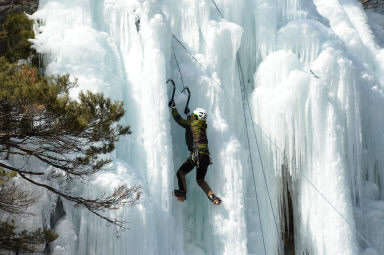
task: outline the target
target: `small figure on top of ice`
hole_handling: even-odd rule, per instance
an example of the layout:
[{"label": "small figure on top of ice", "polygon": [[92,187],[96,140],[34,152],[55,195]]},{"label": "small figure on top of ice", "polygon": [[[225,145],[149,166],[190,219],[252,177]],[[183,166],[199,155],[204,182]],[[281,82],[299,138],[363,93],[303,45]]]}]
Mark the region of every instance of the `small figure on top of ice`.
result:
[{"label": "small figure on top of ice", "polygon": [[194,112],[185,119],[180,116],[176,108],[175,102],[172,98],[169,102],[169,107],[172,108],[172,115],[177,123],[186,129],[185,137],[188,148],[190,152],[190,156],[182,165],[179,169],[176,175],[177,176],[179,189],[174,191],[174,195],[178,198],[179,201],[183,202],[186,198],[187,189],[185,176],[195,167],[197,167],[196,180],[199,185],[207,195],[210,200],[215,204],[220,204],[222,200],[214,194],[208,184],[204,179],[210,162],[210,155],[208,145],[207,132],[206,134],[207,126],[206,122],[207,114],[205,110],[201,108],[197,108]]}]

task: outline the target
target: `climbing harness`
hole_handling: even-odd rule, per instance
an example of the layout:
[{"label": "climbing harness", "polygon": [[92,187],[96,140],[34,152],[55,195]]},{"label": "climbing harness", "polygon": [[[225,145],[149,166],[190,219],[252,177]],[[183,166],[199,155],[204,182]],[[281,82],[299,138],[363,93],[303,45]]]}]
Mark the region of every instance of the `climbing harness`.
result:
[{"label": "climbing harness", "polygon": [[200,149],[196,148],[198,149],[193,150],[195,151],[190,152],[190,158],[193,164],[197,166],[198,168],[199,166],[199,157],[200,153],[209,156],[209,165],[212,165],[211,155],[208,151]]},{"label": "climbing harness", "polygon": [[199,166],[199,151],[197,148],[195,151],[191,152],[191,157],[190,157],[194,165],[195,164],[198,168]]}]

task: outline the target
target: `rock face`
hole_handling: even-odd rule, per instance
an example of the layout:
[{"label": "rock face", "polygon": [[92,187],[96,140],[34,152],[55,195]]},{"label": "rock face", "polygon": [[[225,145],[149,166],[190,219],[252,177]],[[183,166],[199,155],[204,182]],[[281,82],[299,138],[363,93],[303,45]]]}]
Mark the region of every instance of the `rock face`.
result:
[{"label": "rock face", "polygon": [[0,23],[2,23],[9,13],[14,12],[18,12],[22,11],[27,13],[30,14],[34,13],[37,9],[39,4],[39,0],[0,0]]},{"label": "rock face", "polygon": [[365,10],[366,9],[372,9],[378,12],[383,14],[384,12],[384,0],[360,0]]}]

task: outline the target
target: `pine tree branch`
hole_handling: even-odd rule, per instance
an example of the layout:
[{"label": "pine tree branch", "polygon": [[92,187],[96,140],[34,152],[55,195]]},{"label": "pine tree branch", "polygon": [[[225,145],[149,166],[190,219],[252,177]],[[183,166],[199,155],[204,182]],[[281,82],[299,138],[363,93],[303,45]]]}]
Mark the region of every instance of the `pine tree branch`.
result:
[{"label": "pine tree branch", "polygon": [[40,228],[34,231],[24,230],[20,232],[16,232],[15,222],[13,220],[9,222],[0,222],[0,249],[2,250],[15,251],[17,255],[19,252],[26,253],[36,253],[38,248],[42,245],[54,241],[58,236],[57,234],[46,228],[42,229]]},{"label": "pine tree branch", "polygon": [[384,5],[383,1],[382,3],[378,3],[374,5],[368,6],[370,5],[366,5],[364,9],[374,9]]},{"label": "pine tree branch", "polygon": [[141,187],[137,186],[130,188],[124,186],[120,186],[111,196],[107,197],[100,197],[93,200],[89,199],[85,199],[81,197],[72,196],[64,193],[48,185],[37,182],[25,176],[23,173],[18,174],[24,179],[33,184],[44,188],[68,200],[76,203],[76,205],[82,205],[94,214],[99,217],[105,220],[115,226],[122,229],[127,229],[124,225],[125,222],[117,219],[107,217],[99,213],[98,211],[104,211],[112,209],[119,209],[118,205],[127,205],[131,206],[135,205],[140,197],[141,193]]},{"label": "pine tree branch", "polygon": [[[62,170],[72,175],[80,177],[83,175],[88,175],[92,174],[96,172],[95,169],[92,171],[76,171],[76,170],[78,166],[75,165],[73,160],[72,160],[51,156],[47,153],[42,153],[40,149],[38,150],[30,148],[20,146],[11,142],[6,142],[8,143],[3,143],[3,145],[11,147],[27,153],[28,154],[23,154],[9,150],[8,153],[13,154],[21,155],[26,157],[27,156],[33,156],[45,163],[54,167]],[[27,172],[30,173],[32,172]]]},{"label": "pine tree branch", "polygon": [[0,161],[0,167],[2,167],[12,171],[14,171],[20,174],[24,174],[39,175],[44,175],[44,173],[43,172],[39,172],[25,171],[18,169],[2,163]]},{"label": "pine tree branch", "polygon": [[[69,95],[69,90],[76,86],[76,82],[70,81],[69,75],[53,77],[46,77],[39,75],[37,69],[28,65],[22,66],[10,63],[4,58],[0,56],[0,143],[1,151],[7,155],[13,154],[28,163],[28,159],[33,158],[43,163],[61,170],[65,173],[65,179],[70,180],[73,176],[84,178],[102,169],[109,161],[103,157],[113,151],[116,143],[122,135],[130,134],[129,126],[124,126],[117,124],[125,112],[122,102],[115,102],[99,93],[81,92],[75,101]],[[125,205],[134,205],[139,198],[141,193],[139,187],[128,188],[124,185],[119,187],[111,196],[102,196],[93,200],[68,194],[38,181],[27,175],[43,175],[44,173],[29,171],[35,169],[26,169],[25,165],[17,168],[1,163],[4,169],[17,172],[22,178],[33,184],[44,188],[62,197],[86,208],[96,215],[119,227],[123,227],[123,223],[119,220],[106,217],[101,213],[111,209],[115,209]],[[19,21],[15,20],[15,27],[19,26]],[[12,60],[16,59],[14,55],[10,55]]]},{"label": "pine tree branch", "polygon": [[11,214],[23,214],[32,215],[34,214],[25,210],[30,206],[38,201],[38,198],[33,192],[25,190],[19,185],[15,185],[14,183],[9,185],[3,184],[0,188],[0,210],[7,212]]}]

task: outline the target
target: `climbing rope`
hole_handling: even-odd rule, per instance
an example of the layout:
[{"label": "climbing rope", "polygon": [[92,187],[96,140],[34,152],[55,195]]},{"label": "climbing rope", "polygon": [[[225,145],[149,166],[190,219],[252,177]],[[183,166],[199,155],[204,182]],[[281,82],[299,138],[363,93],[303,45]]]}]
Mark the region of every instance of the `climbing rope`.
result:
[{"label": "climbing rope", "polygon": [[199,66],[207,75],[209,79],[218,85],[224,92],[226,94],[228,98],[232,100],[232,102],[236,103],[237,101],[221,86],[220,82],[217,81],[211,77],[207,69],[202,66],[202,65],[193,55],[181,41],[173,34],[172,35],[172,36],[176,41],[187,53]]},{"label": "climbing rope", "polygon": [[217,5],[214,0],[212,0],[213,3],[216,9],[221,17],[221,18],[225,18],[224,17]]},{"label": "climbing rope", "polygon": [[[261,218],[261,212],[260,210],[258,197],[254,172],[253,170],[252,173],[254,185],[256,200],[257,204],[260,227],[261,227],[262,237],[264,249],[264,253],[266,254],[266,248],[264,234]],[[208,72],[201,64],[192,54],[177,37],[173,34],[171,35],[193,59],[200,67],[201,69],[205,71],[208,76],[209,77],[210,77]],[[250,149],[249,152],[250,160],[252,167],[252,169],[254,169],[253,165],[253,161]],[[222,88],[223,90],[232,101],[235,102],[235,100],[228,94],[224,88]],[[247,132],[247,137],[248,145],[250,148],[248,133],[248,128],[246,124]],[[221,84],[214,79],[210,78],[214,82],[221,87]],[[216,4],[215,5],[221,16],[223,16],[222,15]],[[246,120],[245,115],[245,111],[243,106],[243,111],[244,117]],[[176,58],[175,59],[177,64],[178,64]]]},{"label": "climbing rope", "polygon": [[[301,171],[298,171],[303,178],[311,185],[313,189],[323,197],[326,201],[340,216],[347,224],[351,229],[353,231],[371,248],[375,249],[377,252],[377,250],[355,227],[354,229],[352,225],[341,212],[337,209],[315,185],[311,182],[309,178],[304,175]],[[256,139],[256,143],[263,173],[264,178],[267,186],[268,194],[270,202],[271,204],[271,201],[270,194],[266,178],[262,160],[261,157],[259,146],[255,130],[254,124],[256,124],[260,130],[264,133],[265,133],[257,124],[253,119],[252,117],[252,113],[248,99],[248,97],[246,94],[246,99],[248,107],[250,113],[250,117],[252,122],[253,130],[254,135]],[[276,228],[277,230],[277,225],[275,217],[273,210],[272,203],[271,207],[275,221]],[[282,154],[283,152],[274,142],[273,144]],[[317,78],[320,78],[314,74],[311,69],[311,73]],[[240,64],[240,68],[241,70],[241,66]]]},{"label": "climbing rope", "polygon": [[[246,119],[244,97],[247,104],[250,115],[254,136],[255,136],[258,153],[265,182],[267,189],[269,200],[272,211],[276,229],[277,233],[280,234],[278,230],[276,218],[273,208],[268,185],[262,160],[259,145],[256,134],[255,128],[255,124],[261,131],[266,137],[267,135],[258,125],[252,118],[252,111],[249,102],[247,94],[245,90],[244,76],[243,73],[240,60],[238,53],[236,54],[237,61],[239,72],[239,77],[241,89],[243,105],[243,114],[245,119],[246,125],[247,140],[249,149],[253,180],[256,198],[257,206],[259,213],[259,220],[261,228],[264,248],[264,252],[266,255],[266,249],[264,236],[263,229],[261,221],[259,204],[255,179],[253,161],[251,153],[250,146],[247,121]],[[351,229],[355,231],[362,240],[370,247],[377,250],[357,229],[352,227],[352,225],[346,218],[322,193],[303,173],[299,171],[300,175],[311,185],[313,189],[323,197],[327,202],[339,215],[347,224]],[[218,85],[221,86],[219,82],[214,79],[210,77],[209,73],[193,55],[173,33],[172,36],[178,43],[193,59],[200,67],[204,71],[205,71],[209,78]],[[214,0],[211,0],[214,5],[220,16],[220,17],[224,18],[222,13],[218,7]],[[222,88],[223,90],[232,101],[235,102],[235,99],[228,94],[224,88]],[[282,153],[284,152],[274,143],[272,144]],[[180,68],[175,55],[174,56],[181,76]],[[320,78],[314,74],[312,70],[310,70],[313,75],[317,78]]]},{"label": "climbing rope", "polygon": [[[249,154],[251,165],[251,169],[256,198],[257,206],[259,210],[259,208],[258,198],[256,185],[254,169],[250,143],[249,140],[248,127],[246,115],[245,111],[245,107],[244,98],[250,112],[251,124],[253,121],[247,94],[245,90],[244,76],[240,60],[239,54],[237,51],[236,57],[239,75],[239,79],[242,96],[243,108],[243,113],[246,124],[247,142],[248,142]],[[276,229],[276,232],[279,237],[280,233],[278,229],[277,222],[273,206],[268,183],[266,177],[263,163],[259,147],[257,138],[254,127],[253,128],[254,134],[256,141],[257,148],[263,174],[265,183],[266,184],[269,201],[273,216]],[[265,244],[263,231],[261,221],[260,214],[260,210],[259,212],[259,219],[261,228],[265,254],[266,254]],[[214,0],[211,0],[222,19],[224,17],[222,13]]]},{"label": "climbing rope", "polygon": [[253,128],[253,132],[255,137],[257,148],[261,166],[262,171],[267,190],[269,201],[273,216],[277,234],[279,235],[280,233],[278,229],[277,222],[275,214],[272,203],[272,200],[270,194],[269,186],[266,177],[264,165],[262,159],[258,141],[253,123],[253,119],[251,110],[249,102],[247,93],[245,92],[245,88],[244,77],[242,68],[239,55],[237,52],[237,62],[240,74],[241,74],[242,79],[240,80],[240,84],[242,84],[242,91],[244,91],[246,102],[249,110],[251,122]]},{"label": "climbing rope", "polygon": [[[329,205],[332,208],[336,211],[339,215],[347,224],[351,229],[353,231],[371,248],[377,250],[356,228],[353,228],[352,224],[348,221],[344,215],[330,202],[327,198],[311,181],[305,174],[300,171],[297,171],[310,185]],[[255,122],[252,123],[261,131],[261,132],[264,136],[270,140],[272,145],[281,153],[284,154],[284,152],[271,138],[267,133],[263,131],[261,127]],[[295,163],[291,160],[289,161],[293,164]]]},{"label": "climbing rope", "polygon": [[[262,233],[262,241],[263,239],[264,251],[266,255],[266,249],[265,242],[264,233],[261,220],[261,216],[258,198],[256,184],[254,173],[253,169],[254,169],[253,165],[253,161],[251,153],[251,150],[249,150],[252,169],[253,180],[254,184],[257,206],[259,213],[259,220]],[[172,36],[181,46],[193,59],[200,67],[203,71],[205,71],[208,76],[209,77],[210,77],[209,73],[193,55],[184,45],[173,33]],[[232,101],[235,102],[235,100],[228,94],[224,88],[222,88],[223,90]],[[247,137],[248,145],[250,148],[248,133],[248,128],[246,124],[247,132]],[[221,87],[220,83],[218,82],[214,79],[210,78],[214,82]],[[222,15],[216,4],[214,3],[217,9],[221,16],[223,16]],[[246,120],[244,107],[243,106],[243,111],[245,120]],[[240,76],[239,79],[241,79]],[[275,221],[276,223],[276,218]]]},{"label": "climbing rope", "polygon": [[183,87],[183,91],[182,89],[181,93],[185,93],[185,90],[188,94],[188,97],[186,105],[184,112],[187,115],[187,117],[190,112],[189,106],[190,98],[191,94],[189,88],[187,87],[185,87],[182,74],[179,64],[176,57],[175,53],[173,53],[175,61],[177,65],[181,79]]},{"label": "climbing rope", "polygon": [[[251,150],[247,120],[245,110],[245,106],[244,99],[245,97],[249,110],[250,108],[248,98],[245,89],[244,77],[242,69],[239,54],[237,51],[236,57],[238,68],[240,87],[242,95],[243,109],[243,114],[246,126],[246,131],[249,155],[251,165],[251,169],[254,187],[257,206],[259,213],[259,221],[261,229],[264,248],[264,252],[266,255],[266,249],[264,237],[264,233],[261,221],[261,213],[259,208],[259,204],[256,184],[255,177],[253,161]],[[265,174],[264,167],[261,156],[257,139],[255,132],[254,131],[257,146],[260,160],[264,179],[267,189],[268,196],[276,228],[276,232],[279,237],[280,233],[278,229],[277,222],[273,207],[269,189]],[[222,19],[224,17],[222,13],[214,0],[211,0]],[[251,114],[251,124],[252,122],[252,116]],[[279,249],[280,251],[280,246]]]},{"label": "climbing rope", "polygon": [[[251,152],[251,148],[250,144],[249,133],[248,128],[246,115],[245,110],[244,102],[243,98],[245,94],[245,90],[243,94],[243,90],[245,87],[243,88],[243,86],[240,86],[241,90],[243,106],[243,113],[244,119],[246,123],[246,131],[249,155],[250,162],[252,171],[252,175],[255,193],[256,201],[258,212],[259,223],[261,228],[262,239],[264,248],[264,254],[266,254],[266,250],[264,234],[261,218],[261,212],[260,210],[258,196],[256,184],[254,171],[253,160]],[[240,71],[239,72],[239,79],[241,83]]]},{"label": "climbing rope", "polygon": [[183,84],[183,91],[185,88],[183,78],[181,70],[175,54],[174,52],[173,55],[178,68],[180,76],[181,76],[182,86]]},{"label": "climbing rope", "polygon": [[[247,103],[250,114],[251,122],[253,125],[253,121],[252,114],[247,94],[245,90],[246,89],[244,81],[244,77],[242,68],[239,55],[238,52],[236,56],[239,72],[239,80],[242,93],[243,107],[244,117],[246,124],[247,139],[249,139],[248,132],[248,124],[245,112],[245,106],[244,99],[245,97],[245,102]],[[270,194],[269,186],[267,181],[263,162],[260,151],[259,146],[258,140],[256,135],[254,126],[252,125],[253,127],[253,131],[256,142],[259,158],[263,175],[265,184],[266,186],[270,205],[272,212],[275,225],[276,232],[278,237],[281,234],[278,228],[275,213],[273,207],[272,200]],[[280,255],[283,249],[281,240],[279,243],[279,253]],[[248,146],[251,159],[252,158],[251,151],[251,147],[249,141],[248,142]],[[252,171],[253,179],[254,177],[254,169],[253,164],[251,164],[252,168],[251,167]],[[255,182],[254,180],[254,185],[256,185]]]},{"label": "climbing rope", "polygon": [[173,34],[172,35],[172,36],[184,49],[199,65],[201,68],[202,69],[207,72],[207,71],[194,56],[190,52],[178,38]]},{"label": "climbing rope", "polygon": [[[277,233],[279,233],[276,219],[272,204],[268,185],[262,160],[259,145],[256,134],[255,129],[255,123],[261,131],[265,133],[257,124],[257,123],[253,121],[251,108],[249,102],[247,94],[245,92],[245,96],[249,111],[254,134],[256,141],[257,148],[259,157],[264,178],[266,185],[271,208],[273,213],[274,220]],[[307,182],[311,185],[314,190],[318,192],[349,226],[353,230],[357,233],[360,238],[365,241],[367,245],[376,250],[364,236],[355,228],[353,228],[351,223],[344,216],[326,197],[301,171],[298,171]],[[241,74],[241,80],[239,76],[240,83],[243,83],[243,88],[241,88],[242,93],[244,93],[243,90],[245,90],[244,78],[240,60],[238,53],[237,54],[237,62],[240,74]],[[221,17],[223,18],[222,14],[214,0],[212,1],[218,12]],[[318,79],[319,77],[310,69],[311,74]],[[280,152],[283,153],[281,149],[274,143],[273,143]],[[253,171],[253,165],[252,160],[251,161],[252,169]],[[248,147],[250,148],[249,140],[248,142]],[[244,111],[244,119],[246,117]],[[248,134],[247,132],[247,140],[248,138]],[[254,179],[254,173],[252,172]],[[246,126],[247,131],[248,133],[248,129]],[[247,127],[247,121],[246,124]],[[255,186],[255,180],[254,183]],[[264,246],[265,248],[265,243]]]}]

